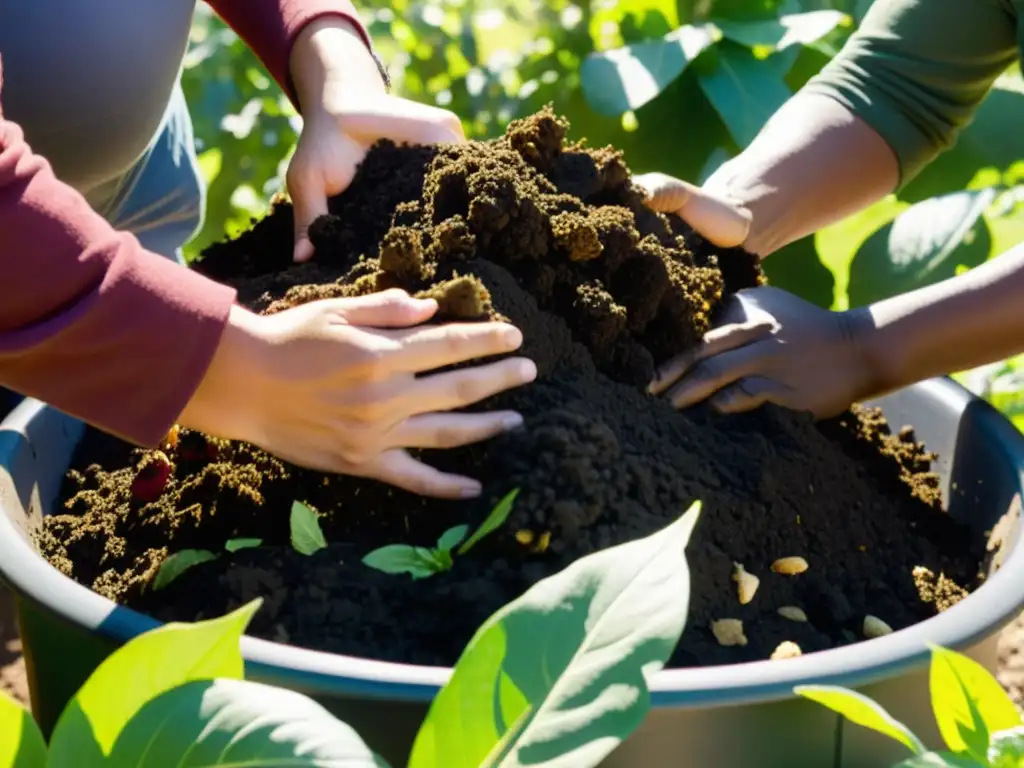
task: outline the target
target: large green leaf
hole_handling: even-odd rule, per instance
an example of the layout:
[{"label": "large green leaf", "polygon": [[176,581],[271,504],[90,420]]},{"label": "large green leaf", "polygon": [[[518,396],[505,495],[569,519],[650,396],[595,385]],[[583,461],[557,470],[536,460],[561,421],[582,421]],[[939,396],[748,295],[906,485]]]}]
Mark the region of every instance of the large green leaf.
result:
[{"label": "large green leaf", "polygon": [[0,691],[0,768],[43,768],[46,762],[46,745],[42,735],[31,715],[25,708],[4,693]]},{"label": "large green leaf", "polygon": [[620,115],[628,111],[637,109],[655,98],[685,70],[693,60],[722,36],[713,24],[683,25],[662,38],[589,55],[583,62],[580,73],[582,88],[589,104],[599,113],[606,115]]},{"label": "large green leaf", "polygon": [[856,253],[850,267],[849,298],[851,306],[862,306],[898,294],[938,282],[954,276],[958,265],[973,267],[983,263],[988,257],[991,243],[988,227],[982,216],[986,207],[995,199],[996,191],[991,188],[974,191],[961,191],[913,205],[868,238]]},{"label": "large green leaf", "polygon": [[221,766],[240,768],[280,768],[284,766],[318,768],[384,768],[387,764],[370,750],[351,727],[335,718],[323,707],[304,695],[284,689],[242,680],[218,679],[211,681],[192,681],[165,692],[145,705],[123,730],[109,755],[111,765],[138,768],[163,768]]},{"label": "large green leaf", "polygon": [[480,628],[463,653],[450,680],[435,699],[415,742],[408,768],[517,768],[524,766],[587,768],[598,765],[642,720],[649,706],[648,677],[663,666],[675,647],[685,624],[691,584],[684,551],[699,514],[698,501],[679,521],[648,537],[591,554],[539,583],[495,614]]},{"label": "large green leaf", "polygon": [[925,747],[918,738],[906,725],[892,717],[883,707],[862,694],[840,687],[811,685],[794,688],[796,694],[825,706],[853,723],[873,730],[889,737],[903,744],[914,753],[920,755],[925,753]]},{"label": "large green leaf", "polygon": [[778,53],[759,60],[747,47],[725,40],[714,48],[715,65],[697,72],[702,89],[721,117],[738,146],[742,148],[749,144],[772,115],[793,95],[783,79],[795,60],[794,49]]},{"label": "large green leaf", "polygon": [[1018,726],[991,734],[987,754],[988,763],[991,768],[1020,768],[1024,763],[1024,727]]},{"label": "large green leaf", "polygon": [[968,752],[977,759],[984,760],[988,749],[990,734],[1020,726],[1021,719],[1012,701],[994,677],[982,666],[966,656],[943,648],[933,647],[930,669],[930,689],[936,722],[948,748],[957,753]]},{"label": "large green leaf", "polygon": [[145,703],[164,692],[186,682],[219,678],[242,678],[244,666],[239,640],[262,601],[257,599],[223,617],[194,623],[169,623],[132,639],[101,663],[64,710],[55,728],[51,741],[50,768],[86,768],[90,763],[78,752],[85,745],[94,744],[103,755],[108,754],[120,732]]},{"label": "large green leaf", "polygon": [[853,22],[848,15],[836,10],[824,9],[809,12],[783,15],[775,19],[753,20],[719,19],[715,22],[725,37],[738,43],[751,47],[765,47],[777,50],[782,50],[792,45],[806,45],[824,37],[841,25],[848,25]]}]

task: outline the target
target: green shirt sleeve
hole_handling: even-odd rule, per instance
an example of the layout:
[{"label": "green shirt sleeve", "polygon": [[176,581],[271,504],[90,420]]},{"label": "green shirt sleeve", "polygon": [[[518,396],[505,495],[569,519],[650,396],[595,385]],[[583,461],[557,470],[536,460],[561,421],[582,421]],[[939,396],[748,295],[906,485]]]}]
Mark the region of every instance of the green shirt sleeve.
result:
[{"label": "green shirt sleeve", "polygon": [[1016,37],[1017,15],[1013,0],[875,0],[860,26],[837,56],[803,88],[803,92],[825,95],[840,102],[879,133],[897,155],[901,174],[901,185],[906,183],[936,156],[953,145],[960,130],[966,127],[998,76],[1020,55]]}]

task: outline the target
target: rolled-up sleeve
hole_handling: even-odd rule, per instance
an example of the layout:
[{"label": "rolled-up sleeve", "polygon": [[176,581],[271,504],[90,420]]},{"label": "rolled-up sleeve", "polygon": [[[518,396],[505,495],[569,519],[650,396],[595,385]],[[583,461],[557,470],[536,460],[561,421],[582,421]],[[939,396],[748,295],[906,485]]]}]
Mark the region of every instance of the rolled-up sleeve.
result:
[{"label": "rolled-up sleeve", "polygon": [[953,145],[960,131],[967,126],[995,81],[1020,55],[1016,37],[1017,15],[1011,0],[875,0],[860,26],[837,56],[802,89],[806,92],[832,97],[870,125],[890,145],[899,162],[902,184],[906,183],[936,156]]}]

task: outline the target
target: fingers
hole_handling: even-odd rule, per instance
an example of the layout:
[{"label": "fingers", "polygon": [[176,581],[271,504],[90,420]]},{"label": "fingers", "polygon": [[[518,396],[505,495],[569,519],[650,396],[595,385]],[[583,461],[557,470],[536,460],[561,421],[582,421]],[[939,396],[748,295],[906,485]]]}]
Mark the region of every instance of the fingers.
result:
[{"label": "fingers", "polygon": [[415,402],[415,412],[421,413],[453,410],[467,406],[503,391],[532,382],[537,376],[537,367],[531,360],[524,358],[511,358],[502,361],[441,374],[436,374],[419,379],[409,395]]},{"label": "fingers", "polygon": [[749,233],[752,217],[749,210],[731,202],[703,188],[661,173],[650,173],[635,177],[634,181],[648,196],[647,205],[655,211],[679,215],[696,231],[712,243],[721,247],[735,247],[743,244]]},{"label": "fingers", "polygon": [[436,300],[414,298],[401,289],[390,289],[385,291],[338,301],[338,312],[349,324],[353,325],[382,328],[405,328],[423,323],[435,314],[438,308]]},{"label": "fingers", "polygon": [[723,413],[738,413],[755,409],[769,402],[783,405],[787,394],[786,388],[777,382],[761,376],[751,376],[740,380],[735,383],[720,390],[711,397],[709,404],[717,410]]},{"label": "fingers", "polygon": [[504,432],[517,428],[523,424],[523,416],[513,411],[501,411],[490,413],[432,413],[408,418],[394,433],[394,440],[397,446],[415,448],[435,448],[440,449],[458,447],[486,440]]},{"label": "fingers", "polygon": [[427,371],[483,357],[505,354],[516,350],[521,346],[523,339],[521,331],[514,326],[504,323],[489,322],[485,323],[455,323],[417,328],[389,334],[391,338],[398,343],[398,348],[389,355],[388,365],[389,371],[411,373]]},{"label": "fingers", "polygon": [[371,143],[382,137],[399,144],[403,143],[425,145],[444,143],[465,143],[465,136],[461,122],[455,114],[447,110],[401,98],[389,97],[365,102],[347,112],[343,119],[342,127],[345,132],[365,143]]},{"label": "fingers", "polygon": [[757,321],[750,323],[726,325],[709,331],[696,347],[672,359],[658,370],[655,380],[649,385],[648,391],[653,394],[659,394],[680,378],[692,367],[702,360],[712,358],[725,352],[757,342],[770,336],[776,327],[772,321]]},{"label": "fingers", "polygon": [[314,248],[308,236],[308,228],[316,218],[328,213],[326,186],[317,173],[310,173],[300,162],[297,166],[294,157],[288,175],[288,189],[293,203],[294,219],[294,248],[293,259],[297,262],[306,262],[313,256]]},{"label": "fingers", "polygon": [[667,392],[667,396],[676,408],[685,408],[704,400],[725,387],[745,377],[758,373],[765,361],[767,350],[764,344],[757,343],[727,351],[701,361],[696,365]]},{"label": "fingers", "polygon": [[482,489],[481,484],[474,479],[458,475],[443,473],[415,459],[404,450],[395,449],[385,452],[370,470],[363,475],[398,487],[415,494],[449,499],[470,498],[478,496]]}]

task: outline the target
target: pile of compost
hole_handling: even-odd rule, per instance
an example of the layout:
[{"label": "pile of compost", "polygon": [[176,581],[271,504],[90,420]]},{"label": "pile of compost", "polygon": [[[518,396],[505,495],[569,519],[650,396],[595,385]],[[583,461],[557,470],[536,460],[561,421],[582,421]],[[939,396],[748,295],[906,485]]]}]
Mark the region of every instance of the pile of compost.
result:
[{"label": "pile of compost", "polygon": [[[826,422],[772,406],[730,417],[701,406],[681,412],[644,391],[658,364],[698,342],[732,292],[765,282],[756,259],[740,249],[716,251],[679,221],[647,210],[619,152],[565,142],[566,123],[545,111],[513,124],[500,140],[430,148],[399,147],[383,141],[371,149],[351,186],[310,229],[317,255],[309,264],[292,264],[292,210],[284,201],[241,237],[209,248],[198,269],[238,288],[243,305],[268,313],[320,298],[359,295],[395,286],[440,298],[441,320],[508,319],[524,331],[523,352],[539,365],[537,383],[494,397],[477,408],[511,408],[524,414],[524,427],[479,445],[420,454],[433,465],[479,478],[486,486],[481,500],[445,501],[418,497],[376,482],[298,469],[248,445],[217,440],[184,430],[164,448],[173,466],[167,487],[154,502],[133,496],[132,486],[154,454],[91,431],[80,446],[64,486],[65,513],[48,518],[38,539],[45,556],[66,574],[104,595],[163,619],[191,620],[219,615],[259,595],[266,601],[251,626],[255,635],[316,649],[403,662],[450,665],[481,622],[534,583],[588,553],[650,534],[676,519],[698,498],[704,511],[688,550],[693,579],[688,624],[671,666],[727,664],[767,658],[786,640],[808,653],[859,641],[868,614],[898,629],[933,616],[978,586],[981,553],[942,508],[931,456],[906,427],[893,434],[877,410],[858,409]],[[361,562],[366,552],[391,543],[431,546],[452,525],[480,523],[498,500],[517,487],[520,491],[507,523],[460,557],[449,571],[420,580],[376,571]],[[264,544],[197,565],[160,591],[150,586],[162,560],[186,547],[221,551],[235,537],[260,538]],[[318,511],[329,546],[307,557],[290,547],[289,513],[296,499]],[[742,619],[746,645],[722,645],[710,627],[720,619]],[[733,575],[736,562],[761,579],[753,600],[741,605]],[[809,567],[797,576],[773,573],[771,563],[782,557],[804,557]],[[793,621],[795,606],[808,620]]]}]

